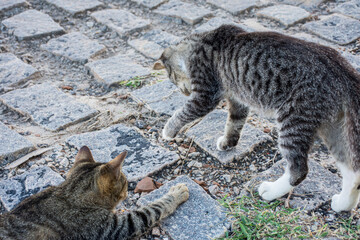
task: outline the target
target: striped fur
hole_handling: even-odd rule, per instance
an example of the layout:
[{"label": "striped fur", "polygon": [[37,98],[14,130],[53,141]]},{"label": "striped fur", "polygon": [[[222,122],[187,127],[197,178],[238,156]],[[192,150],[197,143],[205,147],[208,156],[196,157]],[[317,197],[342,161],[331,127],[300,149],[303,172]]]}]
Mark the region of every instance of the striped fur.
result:
[{"label": "striped fur", "polygon": [[[163,130],[163,138],[172,139],[184,125],[207,114],[215,108],[221,99],[228,99],[229,112],[224,135],[218,139],[217,146],[219,150],[228,150],[237,144],[242,127],[245,122],[249,107],[265,112],[275,112],[279,126],[279,147],[282,155],[288,162],[287,170],[283,177],[276,182],[263,184],[259,189],[260,194],[266,201],[280,197],[302,182],[308,172],[307,157],[316,134],[320,135],[332,153],[340,163],[345,164],[359,179],[351,183],[359,195],[360,174],[360,74],[334,49],[272,32],[258,32],[248,33],[236,26],[224,25],[217,29],[201,34],[191,35],[178,44],[165,50],[161,57],[172,81],[186,94],[191,96],[184,107],[176,112],[169,120]],[[334,207],[339,211],[355,207],[354,203],[350,206]],[[282,191],[275,190],[280,187]]]},{"label": "striped fur", "polygon": [[90,151],[87,147],[82,147],[78,154],[73,167],[68,174],[67,178],[60,186],[50,187],[45,190],[26,199],[10,212],[0,216],[0,239],[85,239],[131,239],[142,234],[164,218],[173,213],[180,204],[188,199],[189,195],[187,187],[183,184],[172,187],[168,193],[155,202],[123,215],[115,215],[114,210],[118,202],[127,198],[127,179],[120,169],[126,154],[123,153],[113,160],[106,164],[95,162],[92,157]]}]

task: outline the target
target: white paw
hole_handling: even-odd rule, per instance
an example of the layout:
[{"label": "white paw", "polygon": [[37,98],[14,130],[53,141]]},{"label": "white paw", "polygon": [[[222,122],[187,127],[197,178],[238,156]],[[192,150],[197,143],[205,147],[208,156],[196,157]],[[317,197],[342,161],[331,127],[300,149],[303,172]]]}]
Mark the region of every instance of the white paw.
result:
[{"label": "white paw", "polygon": [[281,178],[280,179],[274,182],[264,182],[259,186],[258,190],[259,194],[263,199],[267,201],[271,201],[281,197],[289,192],[293,187],[289,184],[287,182],[287,184],[283,181],[279,181]]},{"label": "white paw", "polygon": [[331,207],[334,211],[339,212],[345,211],[349,211],[355,207],[356,207],[357,203],[357,201],[352,201],[349,199],[345,199],[347,198],[340,195],[341,194],[337,194],[332,197]]},{"label": "white paw", "polygon": [[184,184],[183,183],[181,184],[177,184],[177,185],[170,188],[169,193],[169,194],[173,194],[175,197],[177,201],[178,199],[180,203],[187,201],[189,197],[189,191],[188,187]]},{"label": "white paw", "polygon": [[217,145],[217,150],[221,151],[225,151],[224,150],[221,146],[221,144],[224,138],[224,136],[222,136],[217,139],[216,147]]},{"label": "white paw", "polygon": [[172,137],[168,136],[166,129],[166,125],[162,131],[162,138],[165,140],[169,141],[174,140],[174,137]]}]

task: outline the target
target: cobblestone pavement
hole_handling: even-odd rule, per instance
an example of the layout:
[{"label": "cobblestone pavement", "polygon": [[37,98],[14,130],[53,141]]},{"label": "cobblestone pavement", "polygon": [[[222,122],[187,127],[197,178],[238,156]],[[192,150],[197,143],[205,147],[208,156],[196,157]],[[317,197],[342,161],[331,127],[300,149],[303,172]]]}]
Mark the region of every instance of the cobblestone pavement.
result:
[{"label": "cobblestone pavement", "polygon": [[[276,146],[277,138],[273,120],[252,113],[244,130],[238,147],[230,152],[218,152],[215,147],[216,138],[222,133],[226,117],[226,104],[221,105],[201,122],[184,130],[175,140],[170,142],[163,140],[159,134],[169,116],[187,100],[167,78],[165,71],[152,67],[164,48],[176,43],[189,34],[213,29],[225,23],[236,24],[248,31],[275,31],[336,48],[360,72],[360,5],[358,0],[347,1],[305,0],[181,0],[86,0],[81,1],[63,0],[0,0],[0,167],[0,194],[1,212],[9,211],[24,198],[41,190],[48,186],[60,183],[73,163],[75,154],[81,145],[87,145],[93,150],[96,161],[106,162],[125,149],[130,151],[124,169],[130,181],[129,198],[118,207],[129,210],[156,198],[175,182],[187,182],[192,197],[178,212],[143,238],[152,239],[194,239],[192,234],[197,233],[198,239],[211,239],[223,235],[229,227],[223,210],[216,200],[226,195],[233,197],[244,194],[244,186],[248,187],[267,176],[281,174],[282,162],[273,164],[281,159]],[[311,155],[311,167],[324,174],[313,174],[299,187],[290,204],[315,209],[320,205],[326,204],[332,194],[339,191],[340,179],[326,148],[317,141]],[[136,183],[147,175],[166,185],[150,195],[133,193]],[[50,147],[48,151],[26,161],[26,155],[36,149]],[[317,181],[332,182],[332,189],[318,187]],[[192,180],[203,181],[207,186],[207,193]],[[334,219],[334,213],[329,211],[328,217]]]}]

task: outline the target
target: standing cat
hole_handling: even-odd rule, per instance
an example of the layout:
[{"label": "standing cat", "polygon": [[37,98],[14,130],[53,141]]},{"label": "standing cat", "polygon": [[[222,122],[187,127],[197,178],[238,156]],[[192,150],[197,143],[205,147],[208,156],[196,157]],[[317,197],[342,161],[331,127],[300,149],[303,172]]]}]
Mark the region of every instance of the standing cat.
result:
[{"label": "standing cat", "polygon": [[130,239],[143,233],[159,221],[173,213],[180,204],[188,199],[189,195],[188,188],[183,184],[172,187],[167,194],[155,202],[123,215],[117,215],[113,212],[116,205],[127,197],[127,180],[121,169],[127,152],[123,152],[107,164],[95,162],[90,151],[87,147],[82,147],[76,156],[74,165],[68,174],[66,179],[60,186],[50,187],[45,190],[26,199],[10,212],[0,215],[0,239],[92,239],[96,240],[103,239]]},{"label": "standing cat", "polygon": [[168,48],[163,52],[161,59],[165,66],[172,82],[176,84],[185,95],[191,95],[183,108],[174,113],[163,129],[163,138],[173,138],[184,125],[207,114],[215,108],[221,99],[226,98],[228,102],[229,112],[224,135],[217,140],[218,150],[226,150],[236,146],[250,107],[266,111],[271,110],[275,112],[279,126],[279,147],[282,155],[287,161],[287,167],[283,176],[274,182],[263,182],[259,188],[259,193],[264,200],[271,200],[281,197],[303,181],[308,172],[307,157],[315,135],[319,134],[336,159],[343,177],[342,192],[333,197],[331,206],[336,211],[349,211],[358,204],[360,189],[360,75],[347,61],[331,48],[271,32],[258,32],[248,33],[236,26],[224,25],[214,30],[201,34],[192,35],[173,47]]}]

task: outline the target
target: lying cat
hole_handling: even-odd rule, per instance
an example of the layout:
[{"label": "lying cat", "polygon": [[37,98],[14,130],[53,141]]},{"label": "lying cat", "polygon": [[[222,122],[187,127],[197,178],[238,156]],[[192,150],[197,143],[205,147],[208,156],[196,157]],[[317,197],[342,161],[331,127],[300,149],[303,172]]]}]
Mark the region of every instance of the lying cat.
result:
[{"label": "lying cat", "polygon": [[143,233],[162,219],[173,213],[179,205],[188,199],[189,195],[188,188],[183,184],[172,187],[167,194],[155,202],[123,215],[117,215],[113,212],[116,205],[127,197],[127,188],[128,184],[125,176],[121,169],[127,152],[123,152],[107,164],[95,162],[90,151],[87,147],[82,147],[76,156],[74,165],[68,174],[66,179],[60,186],[50,187],[45,190],[26,199],[10,212],[0,215],[0,239],[92,239],[96,240],[103,239],[130,239]]},{"label": "lying cat", "polygon": [[224,25],[214,30],[201,34],[193,34],[175,46],[165,49],[161,57],[172,82],[176,84],[183,93],[190,96],[183,108],[174,113],[165,126],[162,134],[165,139],[172,139],[184,125],[207,114],[215,108],[221,99],[226,98],[229,106],[229,112],[224,135],[217,140],[218,150],[226,150],[236,146],[250,107],[265,111],[272,110],[276,115],[279,126],[279,147],[282,155],[287,161],[287,167],[284,175],[274,182],[263,182],[258,189],[262,199],[271,200],[281,197],[303,181],[308,172],[308,153],[316,134],[320,135],[337,161],[338,166],[343,177],[342,192],[332,197],[331,207],[337,212],[350,210],[358,204],[360,189],[360,74],[336,51],[330,48],[272,32],[258,32],[248,33],[238,27],[230,25]]}]

